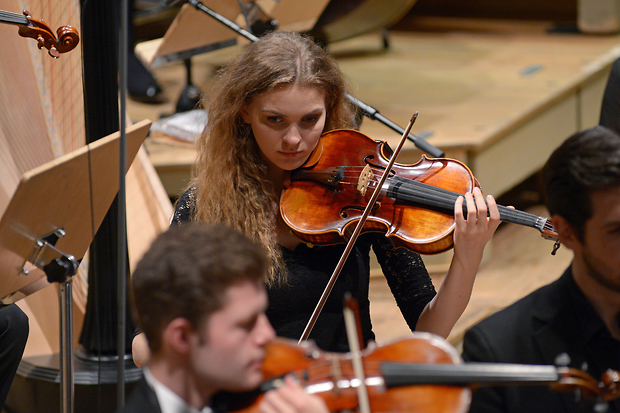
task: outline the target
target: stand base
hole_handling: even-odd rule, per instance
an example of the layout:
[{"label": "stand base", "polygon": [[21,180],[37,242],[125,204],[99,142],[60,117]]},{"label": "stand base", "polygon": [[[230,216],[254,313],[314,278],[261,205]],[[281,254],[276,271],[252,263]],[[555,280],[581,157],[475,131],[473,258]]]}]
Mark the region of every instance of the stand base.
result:
[{"label": "stand base", "polygon": [[[59,354],[48,356],[35,356],[22,359],[5,404],[5,410],[12,413],[56,413],[61,411],[60,388],[61,382]],[[106,362],[95,362],[74,358],[74,413],[113,412],[117,410],[117,374],[116,361]],[[126,398],[130,395],[135,384],[142,376],[142,370],[136,367],[130,359],[125,361],[125,384]]]}]

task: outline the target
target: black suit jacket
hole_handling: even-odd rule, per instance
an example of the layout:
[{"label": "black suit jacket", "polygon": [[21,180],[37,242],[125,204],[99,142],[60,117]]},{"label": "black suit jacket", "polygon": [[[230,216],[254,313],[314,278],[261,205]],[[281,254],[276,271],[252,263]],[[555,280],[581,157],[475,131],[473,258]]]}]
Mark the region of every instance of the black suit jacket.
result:
[{"label": "black suit jacket", "polygon": [[[590,335],[590,326],[599,326],[603,323],[575,284],[569,267],[560,279],[539,289],[503,310],[487,318],[466,332],[463,345],[463,358],[467,361],[480,361],[501,363],[556,364],[556,358],[563,353],[569,354],[571,367],[582,368],[588,360],[591,375],[598,380],[607,358],[601,364],[601,349],[596,349],[597,336]],[[571,412],[593,412],[593,403],[577,401],[575,393],[555,391],[546,386],[509,386],[505,387],[482,387],[474,391],[470,412]],[[620,343],[613,341],[605,328],[598,328],[599,334],[602,329],[610,338],[615,360],[620,352]],[[617,406],[609,405],[609,412],[619,411]]]},{"label": "black suit jacket", "polygon": [[161,411],[155,392],[147,382],[143,376],[135,387],[125,406],[117,413],[161,413]]}]

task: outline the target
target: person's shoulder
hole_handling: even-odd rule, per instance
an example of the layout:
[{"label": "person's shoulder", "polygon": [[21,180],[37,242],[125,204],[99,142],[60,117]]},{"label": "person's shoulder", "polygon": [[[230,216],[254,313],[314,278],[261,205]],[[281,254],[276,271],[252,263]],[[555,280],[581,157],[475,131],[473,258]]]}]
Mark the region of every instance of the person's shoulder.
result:
[{"label": "person's shoulder", "polygon": [[537,311],[541,306],[546,306],[557,299],[557,291],[564,281],[560,278],[551,283],[543,286],[526,295],[505,308],[500,310],[479,322],[475,327],[486,329],[502,330],[514,328],[516,322],[523,321],[523,317],[529,317]]},{"label": "person's shoulder", "polygon": [[565,301],[558,292],[565,281],[562,277],[555,281],[541,287],[520,299],[514,303],[482,320],[466,331],[463,341],[463,358],[470,361],[516,362],[529,353],[531,344],[531,337],[535,331],[555,317],[562,307]]},{"label": "person's shoulder", "polygon": [[148,384],[144,378],[142,378],[137,382],[124,407],[116,413],[161,413],[161,410],[157,401],[157,397],[154,391]]},{"label": "person's shoulder", "polygon": [[191,186],[185,190],[179,197],[177,203],[177,205],[183,203],[181,204],[195,203],[195,200],[197,193],[198,190],[196,186]]},{"label": "person's shoulder", "polygon": [[195,210],[197,189],[195,186],[191,186],[179,197],[175,204],[174,213],[171,222],[171,226],[176,226],[191,222]]}]

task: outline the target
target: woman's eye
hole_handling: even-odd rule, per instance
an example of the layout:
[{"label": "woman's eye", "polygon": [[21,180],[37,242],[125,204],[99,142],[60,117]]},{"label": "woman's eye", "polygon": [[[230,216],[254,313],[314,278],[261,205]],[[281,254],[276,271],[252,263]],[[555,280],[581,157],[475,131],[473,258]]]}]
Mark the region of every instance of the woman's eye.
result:
[{"label": "woman's eye", "polygon": [[315,123],[319,120],[319,116],[311,116],[306,118],[305,121],[309,123]]},{"label": "woman's eye", "polygon": [[281,121],[282,120],[281,117],[275,116],[270,116],[268,117],[267,118],[268,122],[273,123],[277,123]]}]

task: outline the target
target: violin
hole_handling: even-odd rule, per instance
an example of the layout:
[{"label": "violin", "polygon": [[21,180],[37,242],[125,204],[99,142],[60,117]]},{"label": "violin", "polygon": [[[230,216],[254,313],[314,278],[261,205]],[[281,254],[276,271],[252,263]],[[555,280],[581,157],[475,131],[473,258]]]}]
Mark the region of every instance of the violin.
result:
[{"label": "violin", "polygon": [[58,39],[54,34],[51,28],[41,20],[33,19],[28,11],[24,10],[22,15],[0,10],[0,22],[10,24],[19,25],[18,34],[23,37],[28,37],[37,40],[37,45],[39,49],[45,47],[52,58],[58,58],[61,53],[65,53],[74,49],[79,44],[79,36],[77,30],[70,26],[60,26],[57,30]]},{"label": "violin", "polygon": [[[323,134],[315,151],[304,165],[291,173],[284,183],[285,187],[280,200],[280,212],[285,222],[297,236],[306,242],[319,245],[341,244],[343,238],[348,239],[366,206],[379,178],[385,171],[392,152],[386,142],[378,142],[355,130],[340,129]],[[480,186],[469,168],[460,161],[444,158],[427,158],[423,155],[419,162],[412,165],[394,164],[363,227],[361,232],[383,232],[396,247],[404,247],[421,254],[433,254],[445,251],[453,247],[453,232],[455,228],[454,205],[458,197]],[[501,220],[538,229],[543,237],[555,241],[553,255],[559,246],[557,233],[549,219],[525,212],[498,205]]]},{"label": "violin", "polygon": [[[617,385],[619,375],[610,369],[599,382],[579,369],[546,365],[501,364],[491,363],[464,363],[454,348],[440,337],[429,333],[414,332],[412,338],[398,340],[384,346],[371,343],[361,354],[370,411],[374,413],[387,412],[449,412],[466,411],[469,405],[472,391],[481,386],[514,385],[546,385],[557,391],[579,391],[581,397],[592,402],[613,400],[620,395]],[[314,344],[306,341],[299,345],[287,339],[278,339],[266,346],[267,354],[262,368],[265,382],[256,392],[245,394],[226,394],[218,400],[227,408],[242,413],[256,412],[263,393],[280,385],[284,375],[293,374],[307,393],[318,395],[325,401],[330,412],[344,411],[357,411],[359,404],[356,390],[360,383],[353,371],[351,353],[330,353],[319,350]]]}]

